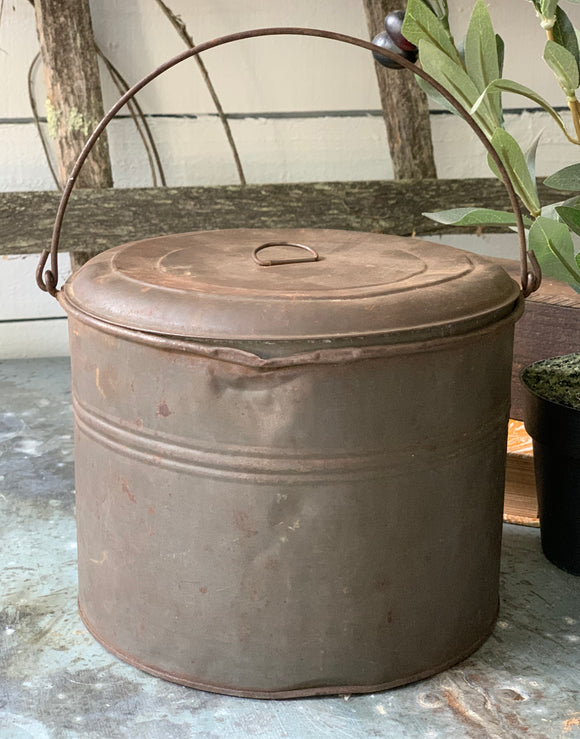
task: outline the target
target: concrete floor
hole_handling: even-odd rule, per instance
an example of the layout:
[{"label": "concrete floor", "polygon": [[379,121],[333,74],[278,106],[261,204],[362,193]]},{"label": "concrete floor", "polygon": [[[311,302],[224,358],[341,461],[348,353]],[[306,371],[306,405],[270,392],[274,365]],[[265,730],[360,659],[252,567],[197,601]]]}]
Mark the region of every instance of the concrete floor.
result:
[{"label": "concrete floor", "polygon": [[493,635],[481,649],[463,663],[433,678],[388,692],[364,696],[322,698],[274,702],[234,698],[195,691],[148,676],[110,656],[84,629],[76,612],[76,553],[72,434],[68,359],[0,361],[0,735],[2,739],[59,737],[164,739],[248,737],[307,739],[381,737],[564,737],[580,737],[580,579],[559,571],[542,557],[538,530],[505,525],[500,616]]}]

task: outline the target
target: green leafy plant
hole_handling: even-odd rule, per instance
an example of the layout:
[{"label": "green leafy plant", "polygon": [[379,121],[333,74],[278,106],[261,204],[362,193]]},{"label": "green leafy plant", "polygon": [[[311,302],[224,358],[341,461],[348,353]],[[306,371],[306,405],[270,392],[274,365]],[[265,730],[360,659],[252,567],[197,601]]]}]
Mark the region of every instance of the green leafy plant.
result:
[{"label": "green leafy plant", "polygon": [[[570,110],[574,131],[570,133],[560,114],[535,91],[515,81],[503,78],[504,43],[494,28],[484,0],[476,0],[464,42],[456,43],[450,31],[448,3],[441,0],[408,0],[402,31],[403,36],[418,47],[420,63],[423,69],[462,103],[483,130],[505,167],[516,192],[528,214],[525,218],[529,249],[534,252],[545,274],[564,281],[580,293],[580,253],[575,253],[571,232],[580,236],[580,196],[574,195],[563,201],[542,206],[538,193],[535,174],[535,163],[538,138],[526,152],[505,127],[502,103],[502,92],[514,93],[532,101],[547,112],[571,144],[580,146],[580,105],[577,94],[580,84],[580,58],[579,35],[557,0],[530,0],[547,35],[543,58],[560,85]],[[515,226],[515,215],[503,211],[481,208],[457,208],[424,215],[438,222],[460,226]],[[580,193],[580,162],[566,167],[547,178],[544,184],[555,189]],[[417,77],[417,82],[432,99],[458,114],[435,89]],[[492,160],[488,157],[489,166],[497,177],[498,173]],[[577,4],[580,0],[566,0]]]}]

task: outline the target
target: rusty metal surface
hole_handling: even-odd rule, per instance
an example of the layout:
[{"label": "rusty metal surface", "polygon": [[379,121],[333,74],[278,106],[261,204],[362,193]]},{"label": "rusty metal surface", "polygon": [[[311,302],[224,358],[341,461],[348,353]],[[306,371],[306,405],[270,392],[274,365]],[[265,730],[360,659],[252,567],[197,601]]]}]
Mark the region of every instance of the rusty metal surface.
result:
[{"label": "rusty metal surface", "polygon": [[[393,344],[467,333],[512,314],[520,296],[519,288],[502,268],[474,254],[430,242],[387,235],[333,230],[303,229],[236,229],[172,235],[126,244],[99,254],[69,279],[62,290],[61,303],[122,327],[169,336],[229,342],[241,348],[248,342],[310,342],[310,349],[330,347],[329,339]],[[263,242],[298,241],[316,250],[319,260],[260,267],[251,256]]]},{"label": "rusty metal surface", "polygon": [[76,567],[69,361],[53,359],[0,362],[0,522],[2,534],[0,557],[0,735],[5,739],[103,739],[189,739],[217,739],[221,737],[277,739],[358,739],[405,736],[411,739],[459,737],[478,739],[485,737],[551,739],[574,739],[580,736],[580,594],[578,579],[555,568],[541,554],[538,530],[504,525],[501,569],[501,612],[492,636],[471,658],[435,677],[390,692],[356,696],[268,702],[204,693],[151,677],[110,656],[85,630],[76,611]]},{"label": "rusty metal surface", "polygon": [[461,340],[425,342],[421,353],[395,352],[350,361],[254,367],[182,349],[167,340],[132,340],[127,331],[70,313],[70,328],[76,434],[77,517],[79,530],[79,599],[85,621],[104,644],[157,674],[208,689],[261,697],[375,690],[425,676],[470,654],[489,632],[496,615],[503,484],[514,315]]}]

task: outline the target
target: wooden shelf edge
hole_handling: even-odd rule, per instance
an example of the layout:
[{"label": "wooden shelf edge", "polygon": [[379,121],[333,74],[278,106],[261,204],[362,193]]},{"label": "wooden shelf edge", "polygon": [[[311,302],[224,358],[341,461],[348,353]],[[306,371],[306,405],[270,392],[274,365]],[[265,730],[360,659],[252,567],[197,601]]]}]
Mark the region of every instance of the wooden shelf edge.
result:
[{"label": "wooden shelf edge", "polygon": [[523,423],[510,419],[508,430],[508,449],[506,465],[505,491],[503,521],[507,523],[535,527],[539,527],[539,520],[537,514],[537,497],[535,483],[532,442],[525,430]]}]

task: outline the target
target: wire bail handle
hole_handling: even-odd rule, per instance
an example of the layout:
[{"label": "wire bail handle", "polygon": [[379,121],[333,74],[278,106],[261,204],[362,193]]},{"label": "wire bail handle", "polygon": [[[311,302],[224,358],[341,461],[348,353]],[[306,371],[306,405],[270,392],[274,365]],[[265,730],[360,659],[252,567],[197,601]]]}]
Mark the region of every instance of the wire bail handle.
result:
[{"label": "wire bail handle", "polygon": [[[58,249],[64,216],[72,191],[81,169],[98,138],[118,112],[143,88],[166,71],[185,60],[211,49],[237,41],[266,36],[293,35],[323,38],[359,47],[383,56],[410,70],[416,75],[426,81],[442,95],[468,124],[484,146],[497,168],[507,191],[516,220],[520,247],[520,277],[522,293],[526,297],[539,288],[541,280],[541,271],[533,251],[527,251],[524,223],[515,191],[503,163],[481,128],[461,103],[440,84],[420,67],[395,53],[359,38],[326,30],[294,27],[278,27],[251,30],[223,36],[188,49],[168,60],[132,86],[113,106],[99,123],[87,141],[75,163],[62,194],[55,220],[50,248],[43,250],[36,272],[36,281],[39,288],[57,298],[58,293]],[[50,269],[44,269],[50,257]]]}]

